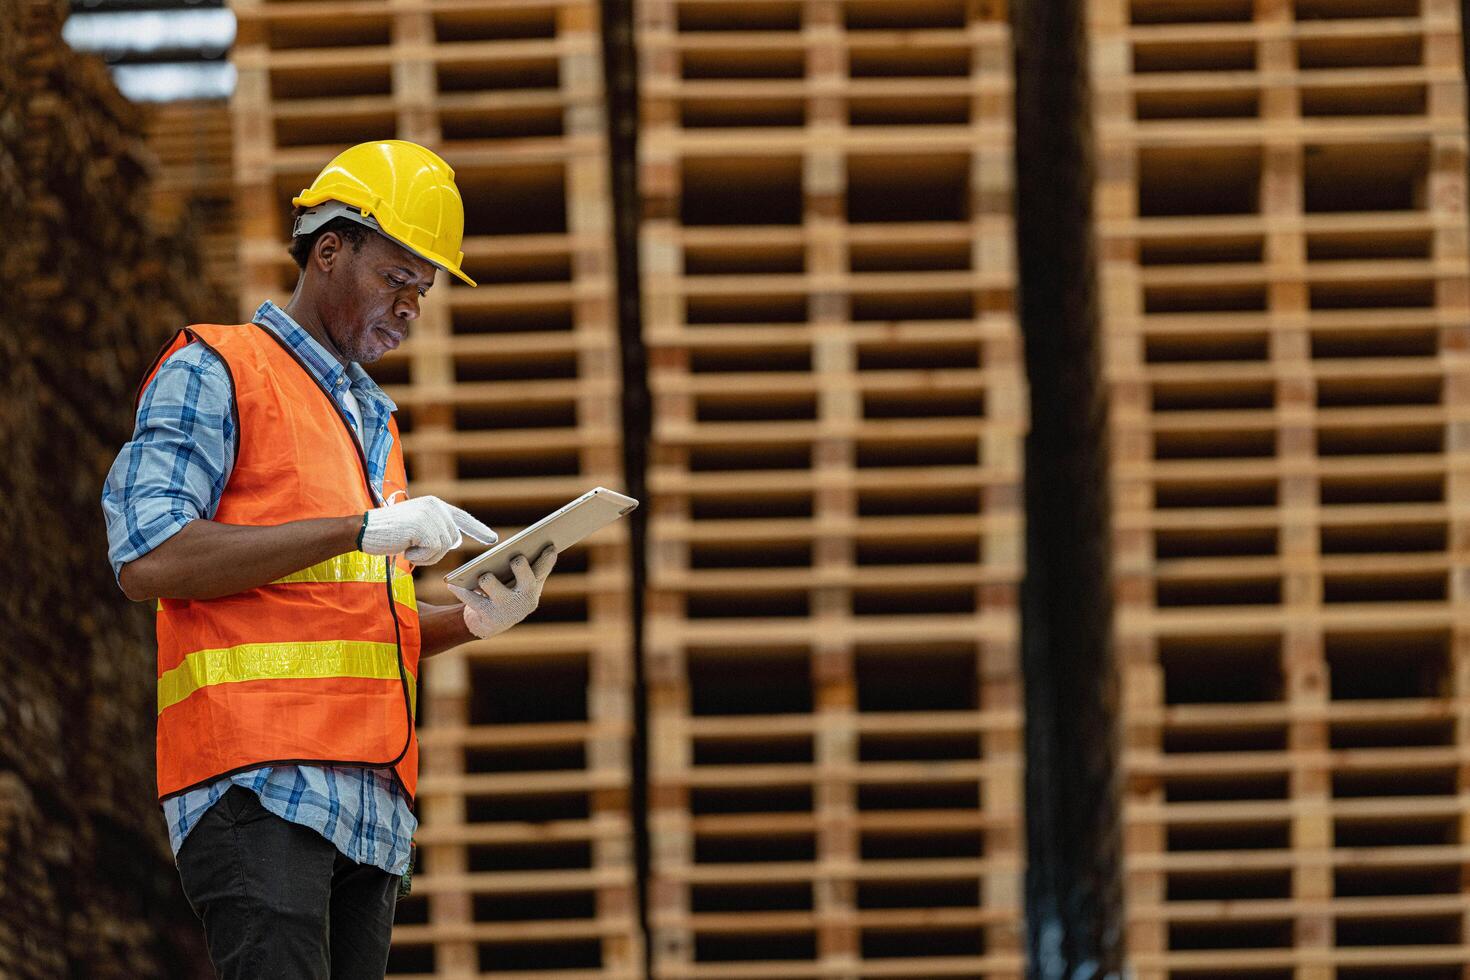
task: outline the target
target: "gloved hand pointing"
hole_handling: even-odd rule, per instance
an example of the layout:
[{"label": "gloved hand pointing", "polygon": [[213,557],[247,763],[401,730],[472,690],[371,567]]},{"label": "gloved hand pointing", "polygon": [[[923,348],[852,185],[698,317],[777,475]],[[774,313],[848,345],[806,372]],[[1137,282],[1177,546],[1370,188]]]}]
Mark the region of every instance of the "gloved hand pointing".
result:
[{"label": "gloved hand pointing", "polygon": [[408,561],[418,565],[432,565],[462,543],[464,533],[486,545],[498,542],[497,533],[463,510],[446,503],[434,496],[412,498],[405,502],[368,511],[362,538],[361,551],[374,555],[403,554]]},{"label": "gloved hand pointing", "polygon": [[519,623],[537,607],[545,580],[554,566],[557,554],[554,547],[547,545],[533,565],[522,555],[517,555],[510,561],[516,583],[513,589],[504,585],[492,572],[481,576],[478,583],[479,591],[471,591],[451,584],[447,586],[464,604],[464,622],[473,634],[481,638],[491,637]]}]

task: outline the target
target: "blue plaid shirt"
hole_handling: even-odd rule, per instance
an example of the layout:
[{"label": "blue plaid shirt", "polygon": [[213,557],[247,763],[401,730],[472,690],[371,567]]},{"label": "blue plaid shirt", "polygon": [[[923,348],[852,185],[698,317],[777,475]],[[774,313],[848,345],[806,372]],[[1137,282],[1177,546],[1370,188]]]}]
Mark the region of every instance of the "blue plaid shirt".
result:
[{"label": "blue plaid shirt", "polygon": [[[101,499],[109,537],[109,557],[116,576],[123,565],[148,553],[196,518],[213,518],[233,466],[236,437],[230,377],[219,357],[199,343],[184,346],[164,363],[142,396],[132,439],[123,446],[108,475]],[[401,875],[407,868],[416,820],[407,797],[388,770],[290,765],[260,768],[232,775],[165,800],[163,807],[175,856],[191,829],[232,784],[254,791],[267,811],[323,834],[346,858]],[[372,485],[380,496],[392,438],[387,423],[396,406],[356,362],[344,367],[284,311],[269,301],[257,308],[252,320],[280,337],[347,411],[343,393],[351,390],[361,416],[359,436],[364,445]]]}]

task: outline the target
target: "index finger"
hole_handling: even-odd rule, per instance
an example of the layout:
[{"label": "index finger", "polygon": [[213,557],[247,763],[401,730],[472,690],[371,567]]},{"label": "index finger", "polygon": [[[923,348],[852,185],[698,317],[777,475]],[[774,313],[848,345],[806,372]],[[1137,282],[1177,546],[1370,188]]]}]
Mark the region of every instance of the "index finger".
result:
[{"label": "index finger", "polygon": [[499,539],[498,534],[492,529],[467,512],[452,505],[446,505],[454,523],[461,531],[484,544],[496,544]]}]

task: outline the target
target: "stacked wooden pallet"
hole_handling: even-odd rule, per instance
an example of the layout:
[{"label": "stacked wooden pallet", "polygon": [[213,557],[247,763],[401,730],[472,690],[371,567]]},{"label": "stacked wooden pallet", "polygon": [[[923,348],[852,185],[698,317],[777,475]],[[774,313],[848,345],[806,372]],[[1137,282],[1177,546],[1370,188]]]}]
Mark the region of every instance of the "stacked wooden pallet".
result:
[{"label": "stacked wooden pallet", "polygon": [[[414,493],[438,495],[472,510],[505,535],[597,484],[620,487],[619,359],[611,293],[606,162],[597,6],[592,0],[308,0],[237,3],[239,87],[233,105],[237,190],[242,216],[243,310],[289,291],[297,272],[284,251],[290,199],[346,144],[393,136],[427,144],[449,160],[467,204],[466,272],[482,284],[474,291],[441,274],[406,345],[373,369],[397,403]],[[412,897],[400,905],[391,973],[417,976],[512,976],[532,970],[545,979],[636,977],[642,957],[636,922],[629,808],[630,625],[626,526],[616,526],[560,560],[534,620],[489,643],[471,644],[426,664],[421,713],[420,862]],[[438,576],[454,559],[421,577],[420,596],[429,601],[451,601]]]},{"label": "stacked wooden pallet", "polygon": [[1020,572],[1018,494],[1022,391],[1014,315],[1009,173],[1011,77],[1004,12],[968,1],[641,0],[636,5],[641,73],[642,292],[654,414],[645,662],[649,686],[652,975],[662,978],[1019,976],[1020,765],[1015,590]]},{"label": "stacked wooden pallet", "polygon": [[232,131],[228,104],[221,100],[196,100],[153,104],[143,107],[148,145],[157,160],[150,191],[153,221],[161,228],[174,229],[187,220],[193,223],[200,244],[204,274],[225,305],[214,316],[225,319],[239,303],[237,279],[239,274],[232,160]]},{"label": "stacked wooden pallet", "polygon": [[1470,961],[1463,873],[1470,859],[1466,537],[1467,312],[1466,129],[1458,6],[1445,0],[1194,0],[1092,0],[1093,65],[1102,175],[1097,195],[1114,423],[1118,629],[1127,696],[1127,854],[1130,952],[1140,980],[1229,976],[1302,979],[1462,977]]}]

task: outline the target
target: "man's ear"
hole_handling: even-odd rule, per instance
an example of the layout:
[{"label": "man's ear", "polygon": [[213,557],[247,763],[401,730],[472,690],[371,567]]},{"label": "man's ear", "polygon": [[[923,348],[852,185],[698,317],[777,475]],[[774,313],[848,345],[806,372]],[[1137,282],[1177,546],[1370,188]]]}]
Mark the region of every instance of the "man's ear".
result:
[{"label": "man's ear", "polygon": [[321,235],[313,247],[311,258],[322,272],[327,273],[331,272],[341,252],[343,243],[341,238],[335,231],[328,231]]}]

